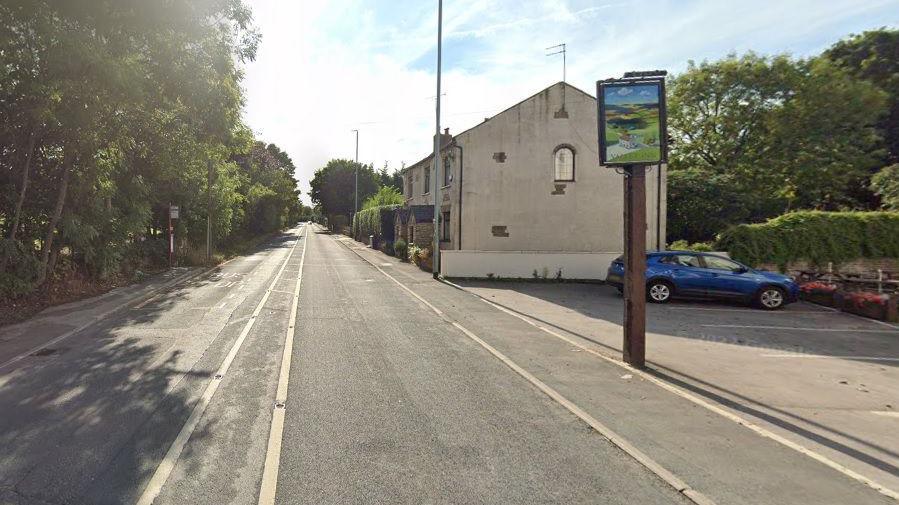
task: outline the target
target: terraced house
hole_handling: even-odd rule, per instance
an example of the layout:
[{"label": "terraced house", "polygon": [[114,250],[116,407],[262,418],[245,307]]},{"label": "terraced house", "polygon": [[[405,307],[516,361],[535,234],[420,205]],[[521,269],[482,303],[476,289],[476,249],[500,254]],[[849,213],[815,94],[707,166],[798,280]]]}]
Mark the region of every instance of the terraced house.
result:
[{"label": "terraced house", "polygon": [[[561,81],[460,133],[452,136],[447,129],[441,136],[440,169],[435,173],[432,154],[404,169],[405,210],[396,214],[396,235],[423,246],[433,241],[434,194],[439,193],[439,225],[442,275],[453,277],[557,277],[569,279],[603,279],[609,263],[623,251],[623,177],[612,168],[599,166],[597,140],[597,106],[595,97]],[[653,167],[647,174],[647,244],[650,249],[665,248],[666,166]]]}]

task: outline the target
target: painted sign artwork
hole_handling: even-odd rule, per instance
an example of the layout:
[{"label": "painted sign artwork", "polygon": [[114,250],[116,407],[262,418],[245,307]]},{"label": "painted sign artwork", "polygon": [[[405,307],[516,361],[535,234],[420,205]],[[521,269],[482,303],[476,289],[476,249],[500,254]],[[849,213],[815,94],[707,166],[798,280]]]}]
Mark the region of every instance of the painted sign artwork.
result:
[{"label": "painted sign artwork", "polygon": [[602,86],[603,101],[601,123],[604,136],[604,162],[611,164],[654,164],[662,161],[661,126],[660,83],[628,83]]}]

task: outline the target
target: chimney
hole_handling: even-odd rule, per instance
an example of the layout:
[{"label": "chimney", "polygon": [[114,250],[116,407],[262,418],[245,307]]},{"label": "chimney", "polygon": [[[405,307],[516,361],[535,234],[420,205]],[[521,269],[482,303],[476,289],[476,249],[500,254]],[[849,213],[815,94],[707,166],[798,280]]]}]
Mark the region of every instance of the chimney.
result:
[{"label": "chimney", "polygon": [[449,128],[445,128],[444,131],[444,135],[449,135]]}]

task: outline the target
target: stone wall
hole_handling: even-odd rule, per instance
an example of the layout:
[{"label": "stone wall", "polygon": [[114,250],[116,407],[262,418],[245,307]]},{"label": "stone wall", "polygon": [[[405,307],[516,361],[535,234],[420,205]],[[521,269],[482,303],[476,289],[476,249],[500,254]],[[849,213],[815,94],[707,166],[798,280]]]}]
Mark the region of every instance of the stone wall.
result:
[{"label": "stone wall", "polygon": [[427,223],[414,223],[414,244],[419,247],[429,247],[433,244],[434,224],[429,222]]},{"label": "stone wall", "polygon": [[[899,258],[862,258],[840,264],[834,264],[832,268],[834,273],[848,274],[853,275],[861,275],[871,277],[876,277],[878,269],[883,270],[887,278],[899,279]],[[789,263],[786,270],[788,274],[796,274],[800,272],[807,272],[812,271],[827,272],[827,265],[816,267],[807,261],[798,261]],[[773,271],[779,271],[778,265],[773,264],[762,264],[756,268]]]}]

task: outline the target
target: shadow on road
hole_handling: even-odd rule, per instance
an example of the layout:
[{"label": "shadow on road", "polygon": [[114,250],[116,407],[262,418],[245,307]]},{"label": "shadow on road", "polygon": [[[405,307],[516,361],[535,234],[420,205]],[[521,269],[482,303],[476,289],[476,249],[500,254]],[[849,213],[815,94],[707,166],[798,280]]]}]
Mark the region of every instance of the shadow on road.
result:
[{"label": "shadow on road", "polygon": [[[197,289],[220,280],[221,268],[211,273],[173,288],[140,310],[123,310],[52,347],[43,349],[0,374],[0,503],[129,503],[135,500],[184,422],[222,359],[208,348],[195,349],[190,357],[186,352],[199,322],[187,305]],[[283,234],[256,250],[261,252],[289,246],[297,237]],[[215,340],[215,346],[225,347],[239,325],[225,326]],[[194,432],[193,439],[207,437],[207,432]]]}]

